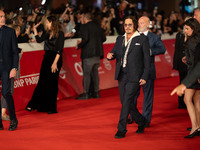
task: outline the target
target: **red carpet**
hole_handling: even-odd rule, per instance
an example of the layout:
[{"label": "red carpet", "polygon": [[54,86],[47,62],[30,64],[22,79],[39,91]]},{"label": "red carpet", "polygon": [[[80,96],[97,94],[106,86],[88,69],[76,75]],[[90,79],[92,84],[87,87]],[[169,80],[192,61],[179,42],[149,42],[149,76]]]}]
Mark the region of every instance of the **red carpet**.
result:
[{"label": "red carpet", "polygon": [[[19,124],[17,131],[8,131],[9,122],[4,121],[4,130],[0,132],[0,150],[129,150],[189,150],[200,150],[200,137],[196,137],[192,139],[184,139],[184,136],[190,133],[185,129],[191,126],[190,123],[189,117],[185,109],[177,109],[178,105],[177,96],[170,97],[170,92],[178,83],[178,79],[176,76],[175,78],[161,79],[156,80],[154,104],[151,127],[150,128],[146,128],[144,134],[137,135],[135,132],[137,128],[136,124],[128,125],[128,131],[125,138],[121,139],[115,139],[114,136],[117,130],[117,125],[121,106],[119,98],[119,93],[117,88],[101,91],[101,99],[91,99],[86,101],[74,100],[75,98],[58,101],[58,114],[49,115],[45,113],[21,111],[17,113]],[[142,106],[142,96],[140,96],[138,106],[141,111]]]}]

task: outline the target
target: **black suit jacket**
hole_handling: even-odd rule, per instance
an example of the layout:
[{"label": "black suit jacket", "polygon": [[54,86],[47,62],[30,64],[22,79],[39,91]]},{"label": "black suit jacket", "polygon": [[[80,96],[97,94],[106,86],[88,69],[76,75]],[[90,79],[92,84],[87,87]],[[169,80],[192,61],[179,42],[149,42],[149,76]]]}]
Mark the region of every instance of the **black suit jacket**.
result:
[{"label": "black suit jacket", "polygon": [[[150,67],[150,49],[149,44],[148,37],[144,35],[139,35],[141,36],[137,36],[132,39],[130,47],[128,53],[127,58],[127,62],[126,66],[127,68],[127,72],[128,80],[131,82],[139,82],[140,79],[143,79],[147,81],[149,75]],[[115,79],[118,80],[121,67],[122,52],[122,48],[124,41],[125,37],[123,36],[118,36],[115,44],[113,49],[112,49],[111,53],[114,53],[114,58],[116,58],[116,64]]]},{"label": "black suit jacket", "polygon": [[3,66],[5,70],[9,71],[13,68],[18,68],[19,57],[18,52],[17,40],[15,30],[6,26],[3,26],[2,29],[3,29],[2,32],[2,38],[1,47],[3,63]]},{"label": "black suit jacket", "polygon": [[191,86],[196,82],[197,82],[198,79],[200,79],[200,60],[191,71],[189,75],[188,73],[187,75],[182,82],[187,88]]},{"label": "black suit jacket", "polygon": [[185,41],[184,43],[185,36],[184,34],[179,32],[178,34],[177,32],[175,44],[175,48],[173,60],[173,69],[177,70],[181,72],[187,72],[187,65],[182,62],[182,58],[186,55],[185,52]]},{"label": "black suit jacket", "polygon": [[151,61],[150,74],[149,79],[156,79],[156,75],[155,62],[155,55],[157,55],[164,54],[166,50],[164,45],[162,41],[161,42],[161,37],[151,32],[148,32],[147,36],[148,36],[150,46],[151,52]]},{"label": "black suit jacket", "polygon": [[106,39],[106,38],[102,29],[99,25],[93,22],[89,22],[86,24],[81,25],[81,30],[80,30],[82,42],[78,45],[78,49],[82,48],[81,49],[81,59],[83,59],[98,56],[103,57],[103,43]]}]

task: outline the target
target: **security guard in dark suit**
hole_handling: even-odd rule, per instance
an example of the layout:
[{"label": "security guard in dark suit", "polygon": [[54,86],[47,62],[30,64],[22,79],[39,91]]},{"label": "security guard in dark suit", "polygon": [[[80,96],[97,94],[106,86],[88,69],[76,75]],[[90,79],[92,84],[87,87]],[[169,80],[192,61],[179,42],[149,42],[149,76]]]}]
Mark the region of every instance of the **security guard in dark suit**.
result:
[{"label": "security guard in dark suit", "polygon": [[[15,77],[16,75],[16,71],[18,67],[18,62],[19,58],[18,51],[17,40],[15,30],[5,26],[5,14],[1,9],[0,12],[0,74],[2,82],[2,94],[3,96],[6,100],[8,106],[8,110],[10,117],[11,122],[10,123],[9,130],[12,131],[16,129],[18,124],[18,121],[16,117],[14,104],[13,97],[11,93],[11,78]],[[1,110],[0,112],[0,130],[3,130],[3,126],[1,116]],[[1,101],[0,103],[0,109],[1,107]]]},{"label": "security guard in dark suit", "polygon": [[[155,55],[157,55],[164,54],[166,50],[164,45],[162,41],[161,42],[161,37],[149,31],[150,20],[148,17],[144,16],[141,16],[138,21],[138,26],[139,24],[138,31],[141,33],[139,34],[143,34],[148,37],[149,40],[150,50],[151,61],[150,66],[150,73],[147,81],[146,84],[142,85],[143,93],[144,93],[143,104],[143,116],[147,119],[148,123],[146,125],[148,128],[150,125],[151,119],[153,106],[154,90],[154,81],[156,78],[155,59]],[[140,89],[139,89],[136,96],[134,98],[134,103],[135,103],[132,107],[132,103],[131,105],[131,108],[136,104],[137,106],[137,98],[139,97],[140,93]],[[131,119],[132,121],[133,119],[131,118],[133,115],[132,110],[132,108],[130,112],[130,120],[129,118],[128,123],[132,123]]]}]

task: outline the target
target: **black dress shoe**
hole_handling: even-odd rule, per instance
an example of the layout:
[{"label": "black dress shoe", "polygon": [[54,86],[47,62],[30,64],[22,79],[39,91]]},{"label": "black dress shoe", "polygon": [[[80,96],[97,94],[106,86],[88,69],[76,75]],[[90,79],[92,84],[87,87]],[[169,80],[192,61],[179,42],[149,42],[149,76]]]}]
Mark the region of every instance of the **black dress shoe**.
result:
[{"label": "black dress shoe", "polygon": [[3,126],[1,119],[0,121],[0,130],[3,130],[4,129]]},{"label": "black dress shoe", "polygon": [[124,138],[126,133],[127,132],[123,132],[117,131],[116,135],[115,133],[115,138]]},{"label": "black dress shoe", "polygon": [[18,124],[18,120],[16,118],[12,120],[11,119],[10,125],[8,130],[11,131],[15,130],[16,129]]},{"label": "black dress shoe", "polygon": [[150,127],[150,123],[148,122],[145,123],[145,128],[148,127]]},{"label": "black dress shoe", "polygon": [[51,114],[58,113],[56,110],[54,111],[48,111],[48,114]]},{"label": "black dress shoe", "polygon": [[193,138],[193,137],[198,135],[199,133],[199,131],[198,131],[200,128],[197,128],[195,131],[187,136],[183,137],[186,138]]},{"label": "black dress shoe", "polygon": [[191,131],[192,127],[188,127],[187,130],[187,131]]},{"label": "black dress shoe", "polygon": [[92,94],[92,98],[100,98],[99,92],[95,92]]},{"label": "black dress shoe", "polygon": [[146,124],[149,122],[145,119],[145,120],[142,125],[138,126],[138,131],[137,129],[136,134],[139,134],[143,133],[145,128],[146,128]]},{"label": "black dress shoe", "polygon": [[137,129],[136,134],[140,134],[144,132],[145,126],[138,126],[138,131]]},{"label": "black dress shoe", "polygon": [[89,94],[89,98],[93,98],[93,93],[89,93],[88,96]]},{"label": "black dress shoe", "polygon": [[129,117],[127,120],[127,124],[132,124],[134,122],[132,118],[133,117]]},{"label": "black dress shoe", "polygon": [[84,94],[81,94],[75,99],[80,100],[85,100],[89,99],[89,95],[86,93],[82,93]]}]

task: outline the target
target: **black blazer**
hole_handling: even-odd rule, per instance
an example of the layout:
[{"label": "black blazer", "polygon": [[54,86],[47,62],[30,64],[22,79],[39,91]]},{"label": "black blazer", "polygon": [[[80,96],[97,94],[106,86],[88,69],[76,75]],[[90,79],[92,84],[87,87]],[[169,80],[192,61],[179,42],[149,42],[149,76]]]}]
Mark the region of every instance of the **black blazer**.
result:
[{"label": "black blazer", "polygon": [[[149,75],[150,67],[150,49],[149,44],[148,37],[144,35],[141,35],[134,37],[131,42],[127,57],[127,65],[126,63],[128,79],[131,82],[139,82],[140,79],[143,79],[147,81]],[[118,80],[121,66],[122,52],[122,46],[124,42],[125,37],[123,36],[118,36],[115,44],[113,49],[112,49],[111,53],[114,53],[114,58],[116,58],[116,64],[115,79]]]},{"label": "black blazer", "polygon": [[177,32],[175,44],[175,48],[173,60],[173,69],[177,70],[181,72],[187,72],[187,65],[182,62],[182,58],[186,55],[185,52],[185,41],[184,43],[185,36],[184,34],[179,32],[178,34]]},{"label": "black blazer", "polygon": [[187,75],[182,82],[187,88],[191,86],[196,82],[197,82],[198,79],[200,79],[200,61],[199,61],[190,72],[188,75],[187,73]]},{"label": "black blazer", "polygon": [[18,52],[18,48],[16,35],[15,30],[6,26],[3,26],[2,29],[2,38],[1,47],[3,63],[3,66],[5,70],[9,71],[14,68],[18,68],[19,57]]},{"label": "black blazer", "polygon": [[80,31],[82,40],[80,44],[78,45],[78,49],[82,48],[81,49],[81,59],[83,59],[98,56],[103,57],[103,43],[106,39],[106,38],[102,29],[99,25],[93,22],[89,22],[86,24],[81,25],[81,27]]},{"label": "black blazer", "polygon": [[149,79],[156,79],[156,75],[155,62],[155,55],[157,55],[164,54],[166,50],[164,45],[162,41],[161,42],[161,37],[155,34],[156,33],[148,32],[147,37],[148,35],[149,43],[152,55],[151,56],[151,61],[150,74]]},{"label": "black blazer", "polygon": [[196,37],[192,37],[188,38],[185,48],[186,57],[187,65],[187,69],[189,73],[190,69],[192,69],[197,63],[198,62],[200,61],[200,43],[198,37],[199,36],[194,36]]}]

